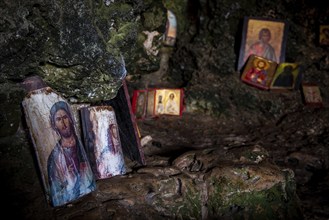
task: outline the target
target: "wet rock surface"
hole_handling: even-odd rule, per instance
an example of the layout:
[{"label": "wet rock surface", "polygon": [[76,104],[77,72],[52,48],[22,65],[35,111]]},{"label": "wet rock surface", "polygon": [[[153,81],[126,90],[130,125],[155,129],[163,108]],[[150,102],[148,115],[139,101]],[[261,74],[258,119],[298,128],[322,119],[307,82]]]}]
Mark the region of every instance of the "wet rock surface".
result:
[{"label": "wet rock surface", "polygon": [[134,45],[137,39],[139,22],[136,15],[144,8],[143,1],[112,1],[106,5],[104,1],[90,2],[86,1],[68,2],[41,0],[29,0],[20,3],[7,1],[2,1],[0,10],[2,15],[0,22],[2,24],[0,40],[1,56],[1,67],[0,84],[21,81],[26,77],[33,74],[42,76],[51,87],[59,91],[67,98],[77,101],[96,101],[113,98],[121,84],[121,79],[127,74],[125,62],[133,57],[126,54],[132,54],[135,49]]},{"label": "wet rock surface", "polygon": [[[257,146],[261,149],[266,149],[267,153],[262,154],[269,158],[278,166],[283,169],[286,168],[293,170],[297,185],[297,194],[301,200],[303,214],[305,219],[328,219],[328,213],[327,199],[328,195],[328,154],[329,154],[327,137],[328,123],[327,117],[329,113],[327,109],[314,109],[305,107],[295,112],[287,113],[276,121],[268,120],[259,125],[250,126],[241,124],[234,128],[227,126],[230,122],[221,120],[203,115],[197,117],[192,114],[178,119],[169,118],[152,121],[141,122],[140,127],[145,135],[149,135],[150,130],[152,130],[152,141],[147,144],[144,149],[145,154],[173,155],[184,147],[187,150],[193,149],[207,148],[210,146],[214,146],[222,151],[237,152],[241,154],[246,150],[253,146]],[[170,139],[166,139],[165,136],[174,136],[178,137],[176,144],[172,144]],[[248,154],[251,158],[257,159],[257,155]],[[151,129],[152,126],[157,126],[157,131]],[[173,124],[178,125],[174,129],[171,127]],[[245,160],[243,155],[239,160]],[[217,157],[222,158],[224,154]],[[258,157],[260,161],[263,157]],[[181,144],[177,144],[180,140]],[[190,126],[190,123],[195,126]]]}]

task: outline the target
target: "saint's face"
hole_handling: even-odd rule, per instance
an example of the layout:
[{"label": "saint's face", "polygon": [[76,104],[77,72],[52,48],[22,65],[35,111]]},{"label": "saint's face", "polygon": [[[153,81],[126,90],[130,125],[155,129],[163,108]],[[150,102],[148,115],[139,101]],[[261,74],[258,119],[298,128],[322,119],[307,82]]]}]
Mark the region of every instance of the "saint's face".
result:
[{"label": "saint's face", "polygon": [[257,65],[258,68],[263,69],[265,67],[265,63],[263,61],[259,61]]},{"label": "saint's face", "polygon": [[67,112],[61,109],[57,111],[55,115],[55,125],[57,129],[61,136],[66,137],[66,138],[71,136],[72,134],[71,123],[68,115]]},{"label": "saint's face", "polygon": [[263,42],[269,42],[270,38],[270,34],[268,32],[264,32],[263,31],[262,36],[261,38]]}]

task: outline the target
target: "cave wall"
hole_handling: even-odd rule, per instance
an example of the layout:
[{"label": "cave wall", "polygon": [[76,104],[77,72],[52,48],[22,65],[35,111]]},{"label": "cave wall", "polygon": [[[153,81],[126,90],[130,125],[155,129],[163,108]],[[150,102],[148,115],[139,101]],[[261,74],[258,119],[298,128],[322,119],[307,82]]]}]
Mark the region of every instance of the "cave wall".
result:
[{"label": "cave wall", "polygon": [[[286,62],[297,62],[302,65],[303,81],[317,83],[320,87],[325,107],[329,96],[328,83],[329,59],[328,48],[318,45],[319,24],[329,24],[329,9],[327,1],[294,0],[272,1],[239,1],[225,0],[220,2],[215,0],[167,0],[161,1],[143,0],[108,0],[100,1],[83,0],[73,2],[41,0],[15,1],[4,0],[0,2],[1,19],[0,53],[0,129],[1,175],[6,181],[1,182],[4,200],[18,208],[36,194],[42,193],[32,149],[20,105],[25,93],[18,84],[26,77],[34,74],[42,76],[48,84],[71,102],[97,102],[113,98],[121,84],[120,80],[126,75],[130,76],[128,84],[132,89],[143,88],[159,72],[161,56],[170,54],[160,78],[154,82],[153,87],[165,82],[167,86],[183,87],[185,91],[186,112],[199,112],[237,123],[260,124],[267,120],[276,120],[287,112],[293,112],[303,108],[300,91],[293,91],[286,93],[273,93],[259,90],[241,83],[236,66],[241,37],[242,21],[245,16],[252,16],[286,20],[289,26],[286,50]],[[173,48],[164,48],[161,42],[165,26],[167,8],[176,14],[178,21],[178,34],[176,44]],[[156,31],[160,33],[153,43],[159,48],[158,55],[148,55],[142,45],[146,38],[142,31]],[[41,200],[40,206],[45,207]]]},{"label": "cave wall", "polygon": [[[319,25],[328,23],[328,3],[320,1],[281,1],[277,3],[265,1],[226,1],[222,2],[198,0],[170,1],[80,1],[74,4],[57,1],[30,0],[18,2],[3,1],[1,7],[2,16],[1,21],[2,25],[0,38],[1,56],[0,76],[2,105],[0,135],[14,134],[20,122],[19,106],[24,94],[18,84],[27,76],[35,74],[43,77],[50,86],[72,102],[97,102],[113,98],[121,84],[121,78],[129,75],[131,89],[161,86],[164,81],[166,87],[183,87],[186,92],[185,106],[188,112],[198,112],[225,117],[235,117],[237,112],[246,111],[259,115],[259,119],[247,123],[255,123],[271,116],[279,117],[287,111],[292,111],[303,106],[300,91],[277,95],[262,92],[244,85],[239,80],[240,73],[236,69],[240,46],[243,18],[247,16],[286,20],[288,24],[288,33],[286,45],[285,62],[297,62],[302,66],[303,81],[319,84],[324,101],[328,96],[328,85],[327,74],[329,67],[328,48],[319,44]],[[176,45],[171,48],[162,46],[163,34],[165,30],[167,8],[176,15],[178,23],[178,33]],[[158,32],[151,45],[159,51],[155,54],[148,54],[143,44],[147,38],[146,32]],[[163,65],[160,61],[165,54],[167,59]],[[160,77],[156,76],[161,69]],[[9,126],[13,132],[7,131]]]},{"label": "cave wall", "polygon": [[226,1],[222,2],[214,1],[190,1],[191,9],[187,11],[188,23],[185,27],[186,31],[180,32],[175,51],[170,61],[169,76],[173,81],[181,80],[181,85],[185,86],[187,92],[186,103],[187,111],[196,111],[227,118],[238,118],[246,123],[259,124],[267,120],[275,120],[288,112],[293,112],[303,108],[300,90],[284,93],[265,92],[242,84],[239,80],[240,74],[236,69],[239,54],[242,30],[242,24],[244,16],[284,20],[288,23],[288,32],[286,44],[285,62],[294,62],[300,64],[304,82],[315,83],[319,85],[325,104],[327,106],[328,92],[328,84],[327,73],[329,69],[328,47],[319,45],[319,25],[328,23],[328,3],[317,1],[282,1],[278,2],[262,1]]}]

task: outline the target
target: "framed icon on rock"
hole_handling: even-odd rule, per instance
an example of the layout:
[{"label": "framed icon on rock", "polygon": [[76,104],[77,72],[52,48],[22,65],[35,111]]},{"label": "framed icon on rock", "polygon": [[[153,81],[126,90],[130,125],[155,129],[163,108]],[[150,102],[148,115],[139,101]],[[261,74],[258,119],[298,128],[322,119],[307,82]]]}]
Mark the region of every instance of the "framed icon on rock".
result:
[{"label": "framed icon on rock", "polygon": [[163,115],[181,116],[184,108],[183,104],[183,100],[184,94],[183,89],[179,88],[171,88],[165,89],[153,88],[155,89],[139,90],[135,90],[133,94],[132,104],[132,108],[137,120],[138,119],[142,119],[158,117],[158,116]]},{"label": "framed icon on rock", "polygon": [[302,85],[302,95],[304,104],[308,106],[317,107],[323,107],[323,102],[320,89],[318,85],[314,83],[308,83],[304,82]]},{"label": "framed icon on rock", "polygon": [[319,37],[320,39],[319,38],[320,45],[325,46],[329,46],[329,25],[320,25],[320,32]]},{"label": "framed icon on rock", "polygon": [[259,56],[251,55],[248,59],[245,67],[241,76],[241,80],[245,83],[263,90],[269,90],[274,75],[277,67],[277,63]]},{"label": "framed icon on rock", "polygon": [[244,19],[242,35],[237,70],[240,71],[245,64],[250,55],[254,55],[258,56],[263,57],[273,62],[280,63],[285,61],[285,53],[286,41],[287,37],[288,25],[286,21],[280,20],[271,19],[254,17],[245,17]]}]

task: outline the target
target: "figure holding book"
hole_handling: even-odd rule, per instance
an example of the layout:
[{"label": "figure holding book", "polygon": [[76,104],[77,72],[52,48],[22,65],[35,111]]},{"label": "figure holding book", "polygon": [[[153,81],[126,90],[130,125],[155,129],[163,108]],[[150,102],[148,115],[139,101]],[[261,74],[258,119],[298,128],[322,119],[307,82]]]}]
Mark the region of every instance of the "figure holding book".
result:
[{"label": "figure holding book", "polygon": [[266,70],[267,64],[264,60],[260,60],[256,59],[255,62],[255,66],[250,69],[246,74],[245,79],[252,82],[260,84],[265,85],[267,80],[267,72]]},{"label": "figure holding book", "polygon": [[95,184],[92,171],[88,163],[86,155],[83,152],[83,147],[78,138],[75,132],[73,119],[67,103],[62,101],[59,101],[53,105],[50,111],[50,119],[52,127],[60,137],[60,139],[52,151],[48,159],[48,163],[47,167],[48,171],[48,177],[50,188],[52,202],[54,206],[61,205],[78,198],[82,195],[89,193],[95,189]]}]

